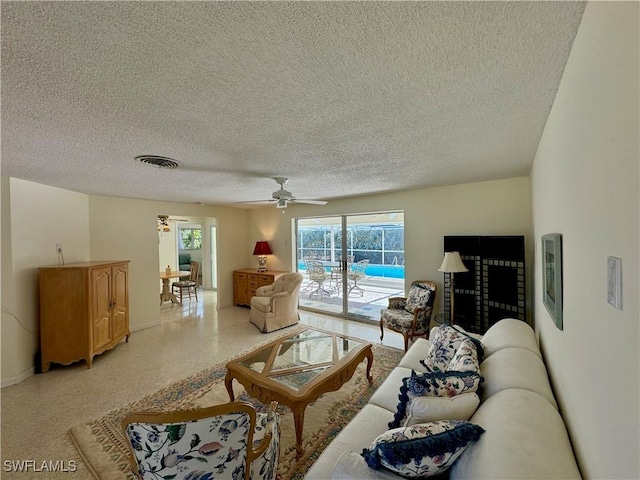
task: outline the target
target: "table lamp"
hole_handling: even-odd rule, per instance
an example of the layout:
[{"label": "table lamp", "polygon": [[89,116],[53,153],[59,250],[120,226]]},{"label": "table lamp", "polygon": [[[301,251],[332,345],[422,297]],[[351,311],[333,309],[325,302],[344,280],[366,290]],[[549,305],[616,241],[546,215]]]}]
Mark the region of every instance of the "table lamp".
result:
[{"label": "table lamp", "polygon": [[450,324],[454,325],[454,289],[455,283],[454,278],[454,274],[460,272],[466,272],[468,271],[461,259],[459,252],[445,252],[445,255],[442,264],[438,270],[439,271],[451,274],[450,281],[450,299],[451,309]]},{"label": "table lamp", "polygon": [[258,272],[266,272],[267,270],[266,265],[267,261],[266,256],[267,255],[273,254],[267,241],[257,241],[252,255],[258,255]]}]

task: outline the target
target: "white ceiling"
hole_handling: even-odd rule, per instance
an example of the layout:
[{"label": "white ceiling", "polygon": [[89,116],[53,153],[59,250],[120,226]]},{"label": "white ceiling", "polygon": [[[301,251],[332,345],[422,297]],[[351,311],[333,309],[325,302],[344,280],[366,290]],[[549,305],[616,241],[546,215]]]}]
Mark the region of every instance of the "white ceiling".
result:
[{"label": "white ceiling", "polygon": [[[2,174],[90,194],[217,204],[268,199],[278,186],[269,177],[288,176],[287,189],[300,197],[328,199],[365,194],[527,175],[584,10],[584,2],[3,2],[1,7],[2,37]],[[183,163],[179,169],[163,170],[133,161],[140,154],[166,155]]]}]

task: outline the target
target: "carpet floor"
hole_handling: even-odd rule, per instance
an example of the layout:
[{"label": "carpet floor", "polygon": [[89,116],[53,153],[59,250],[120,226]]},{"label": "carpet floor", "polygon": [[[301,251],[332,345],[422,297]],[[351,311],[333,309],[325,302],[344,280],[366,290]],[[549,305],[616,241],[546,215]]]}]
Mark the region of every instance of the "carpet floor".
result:
[{"label": "carpet floor", "polygon": [[[224,383],[226,361],[169,386],[140,400],[113,411],[101,418],[72,428],[69,432],[71,438],[89,469],[97,479],[104,480],[132,479],[128,457],[128,445],[120,426],[122,418],[131,412],[150,411],[167,411],[207,406],[228,402],[229,398]],[[347,423],[354,417],[401,359],[404,351],[375,344],[373,348],[374,360],[371,372],[373,379],[372,385],[365,379],[366,361],[361,363],[352,378],[340,390],[324,394],[306,408],[303,435],[303,455],[296,456],[293,416],[286,406],[279,406],[281,439],[281,449],[278,476],[279,480],[301,479],[323,450]],[[238,382],[233,382],[236,399],[252,403],[258,410],[265,408],[254,399],[250,398]]]}]

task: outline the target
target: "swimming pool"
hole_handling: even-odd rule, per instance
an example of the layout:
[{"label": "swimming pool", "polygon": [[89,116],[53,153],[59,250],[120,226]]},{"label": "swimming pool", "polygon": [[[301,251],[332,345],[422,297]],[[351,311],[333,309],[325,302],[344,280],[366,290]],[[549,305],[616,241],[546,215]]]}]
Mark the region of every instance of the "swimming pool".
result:
[{"label": "swimming pool", "polygon": [[[372,276],[390,278],[405,278],[404,265],[392,265],[372,264],[368,264],[365,273],[366,276]],[[305,270],[305,266],[303,261],[300,261],[298,266],[299,270]],[[330,271],[329,267],[324,268],[328,271]]]},{"label": "swimming pool", "polygon": [[369,264],[366,269],[365,274],[369,276],[375,276],[391,278],[405,278],[404,269],[404,265],[391,265]]}]

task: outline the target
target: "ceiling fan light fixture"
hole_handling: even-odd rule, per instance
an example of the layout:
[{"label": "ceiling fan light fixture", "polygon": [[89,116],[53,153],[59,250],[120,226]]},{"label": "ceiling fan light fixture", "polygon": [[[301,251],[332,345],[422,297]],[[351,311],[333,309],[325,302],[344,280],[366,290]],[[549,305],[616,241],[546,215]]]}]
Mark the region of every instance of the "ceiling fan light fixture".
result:
[{"label": "ceiling fan light fixture", "polygon": [[287,201],[284,199],[278,199],[276,204],[276,208],[278,208],[283,209],[287,207]]},{"label": "ceiling fan light fixture", "polygon": [[171,231],[169,225],[167,221],[169,216],[165,215],[158,215],[158,231],[162,233],[166,233]]}]

